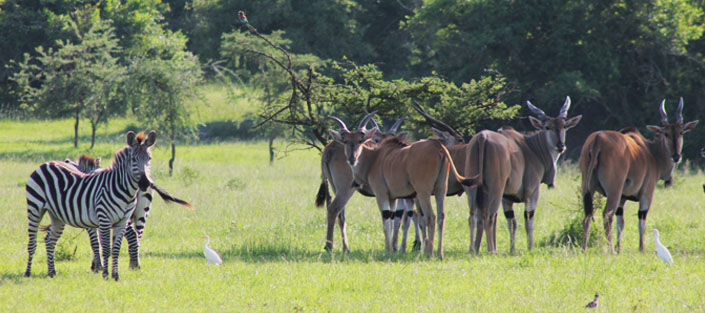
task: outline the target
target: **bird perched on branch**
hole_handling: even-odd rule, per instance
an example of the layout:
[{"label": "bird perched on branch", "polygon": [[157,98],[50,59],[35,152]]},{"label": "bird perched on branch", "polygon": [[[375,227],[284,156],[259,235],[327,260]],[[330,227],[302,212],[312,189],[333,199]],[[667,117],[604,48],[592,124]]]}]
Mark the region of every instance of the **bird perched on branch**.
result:
[{"label": "bird perched on branch", "polygon": [[659,233],[657,229],[650,229],[652,230],[648,230],[648,232],[653,232],[654,234],[656,248],[658,257],[662,259],[665,262],[669,264],[673,264],[673,260],[671,255],[668,249],[662,244],[661,243],[659,239]]},{"label": "bird perched on branch", "polygon": [[585,307],[586,308],[597,308],[599,304],[598,303],[599,294],[597,293],[596,292],[594,300],[588,303]]},{"label": "bird perched on branch", "polygon": [[209,265],[214,264],[218,265],[222,264],[222,259],[218,252],[208,246],[210,240],[209,236],[206,235],[201,237],[201,238],[206,240],[206,242],[203,249],[204,253]]},{"label": "bird perched on branch", "polygon": [[249,24],[249,22],[244,12],[240,10],[237,14],[238,14],[238,19],[241,23],[245,24]]}]

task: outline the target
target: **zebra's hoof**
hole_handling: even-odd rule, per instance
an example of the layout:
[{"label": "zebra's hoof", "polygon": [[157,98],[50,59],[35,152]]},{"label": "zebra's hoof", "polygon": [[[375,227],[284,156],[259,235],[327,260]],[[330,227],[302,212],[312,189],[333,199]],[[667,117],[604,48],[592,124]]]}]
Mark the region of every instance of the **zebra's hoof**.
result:
[{"label": "zebra's hoof", "polygon": [[141,267],[139,261],[130,261],[129,268],[135,270],[141,269]]},{"label": "zebra's hoof", "polygon": [[31,276],[30,272],[25,272],[24,275],[24,277],[30,277]]},{"label": "zebra's hoof", "polygon": [[49,272],[48,275],[50,278],[54,278],[56,275],[56,273],[54,272]]},{"label": "zebra's hoof", "polygon": [[115,281],[119,281],[119,275],[115,273],[114,274],[113,272],[112,277]]},{"label": "zebra's hoof", "polygon": [[91,269],[93,273],[97,273],[101,271],[102,269],[102,265],[94,263],[91,265]]},{"label": "zebra's hoof", "polygon": [[107,280],[109,277],[109,276],[108,272],[105,272],[105,270],[102,274],[103,279]]}]

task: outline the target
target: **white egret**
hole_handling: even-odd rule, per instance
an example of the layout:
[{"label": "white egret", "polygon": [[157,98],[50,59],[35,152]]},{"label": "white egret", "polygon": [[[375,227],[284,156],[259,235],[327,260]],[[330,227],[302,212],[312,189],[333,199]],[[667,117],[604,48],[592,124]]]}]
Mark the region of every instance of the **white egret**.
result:
[{"label": "white egret", "polygon": [[665,262],[669,264],[673,264],[673,260],[671,255],[667,248],[662,244],[661,243],[659,239],[659,233],[657,229],[650,229],[652,230],[648,230],[648,232],[653,232],[654,234],[656,248],[658,257],[662,259]]},{"label": "white egret", "polygon": [[598,302],[599,294],[597,293],[596,292],[594,300],[588,303],[585,307],[586,308],[597,308],[599,304]]},{"label": "white egret", "polygon": [[206,240],[203,250],[209,265],[214,264],[218,265],[222,264],[222,259],[218,252],[208,246],[210,240],[209,236],[206,235],[201,237],[201,238]]}]

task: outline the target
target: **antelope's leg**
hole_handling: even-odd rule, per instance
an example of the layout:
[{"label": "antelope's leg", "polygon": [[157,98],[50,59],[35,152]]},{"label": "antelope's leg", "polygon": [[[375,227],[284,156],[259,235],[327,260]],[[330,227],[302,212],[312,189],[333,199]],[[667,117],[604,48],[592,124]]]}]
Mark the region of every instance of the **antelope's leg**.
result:
[{"label": "antelope's leg", "polygon": [[442,190],[436,192],[436,197],[435,195],[436,201],[437,216],[438,234],[438,248],[437,252],[439,260],[444,258],[444,247],[443,243],[444,239],[445,217],[444,208],[444,203],[446,191]]},{"label": "antelope's leg", "polygon": [[[408,233],[411,221],[413,214],[413,201],[409,199],[397,199],[397,212],[401,209],[403,213],[401,218],[402,234],[401,251],[406,252],[407,241],[408,237]],[[415,235],[418,236],[418,231]]]},{"label": "antelope's leg", "polygon": [[391,211],[393,211],[393,217],[392,248],[394,252],[399,250],[398,242],[399,230],[402,223],[402,219],[405,207],[404,199],[397,199],[393,202],[395,202],[395,208]]},{"label": "antelope's leg", "polygon": [[516,251],[515,239],[515,235],[517,227],[517,224],[513,208],[513,202],[508,200],[503,199],[502,201],[503,211],[506,219],[510,237],[510,253],[514,254]]},{"label": "antelope's leg", "polygon": [[469,210],[469,215],[468,220],[470,235],[470,242],[469,249],[468,253],[479,253],[479,246],[481,242],[482,236],[482,232],[479,224],[480,220],[481,213],[481,209],[484,204],[478,203],[480,199],[477,198],[477,194],[484,191],[477,188],[471,188],[470,190],[466,190],[468,202]]},{"label": "antelope's leg", "polygon": [[533,248],[533,238],[534,222],[534,218],[535,212],[537,208],[539,196],[539,190],[538,188],[526,199],[524,218],[525,216],[525,225],[527,236],[528,251]]},{"label": "antelope's leg", "polygon": [[[324,247],[326,251],[332,251],[333,247],[335,221],[345,209],[345,205],[352,196],[354,192],[354,188],[351,187],[347,188],[339,188],[333,200],[327,208],[327,230],[325,247]],[[344,240],[343,245],[344,245],[343,249],[346,250],[346,243]],[[345,227],[341,227],[342,230]]]},{"label": "antelope's leg", "polygon": [[583,220],[583,237],[582,246],[583,250],[587,250],[587,245],[589,241],[590,232],[590,228],[592,221],[593,213],[594,215],[593,197],[594,191],[586,191],[583,196],[583,204],[585,216]]},{"label": "antelope's leg", "polygon": [[626,200],[625,198],[622,198],[618,207],[615,213],[617,222],[616,229],[617,227],[617,241],[616,250],[618,254],[621,250],[621,241],[623,232],[625,225],[623,213],[624,207]]},{"label": "antelope's leg", "polygon": [[650,208],[651,203],[653,194],[653,191],[649,192],[645,192],[646,196],[642,196],[639,200],[639,210],[638,214],[639,220],[639,251],[644,253],[644,233],[646,229],[646,220],[648,212]]},{"label": "antelope's leg", "polygon": [[431,258],[433,255],[433,246],[435,231],[436,221],[436,217],[433,212],[431,203],[430,198],[431,194],[423,194],[417,193],[417,203],[421,209],[425,218],[425,227],[427,231],[427,238],[425,238],[424,247],[424,253],[427,258]]},{"label": "antelope's leg", "polygon": [[339,226],[341,233],[341,238],[343,247],[343,252],[349,252],[350,250],[349,248],[346,227],[345,207],[344,206],[340,213],[339,212],[338,218]]},{"label": "antelope's leg", "polygon": [[385,238],[385,249],[388,253],[392,253],[392,241],[393,219],[392,206],[396,202],[390,202],[388,198],[383,195],[377,195],[376,198],[379,209],[381,213],[383,225],[384,234]]},{"label": "antelope's leg", "polygon": [[500,204],[502,197],[501,190],[489,194],[487,201],[488,204],[483,216],[484,220],[484,225],[485,231],[487,238],[487,245],[489,253],[496,253],[496,237],[494,232],[495,228],[496,221],[496,217]]},{"label": "antelope's leg", "polygon": [[616,196],[608,196],[606,203],[605,209],[603,213],[603,223],[608,243],[608,248],[610,253],[614,253],[613,239],[612,234],[612,228],[613,218],[619,204],[621,200],[621,194]]}]

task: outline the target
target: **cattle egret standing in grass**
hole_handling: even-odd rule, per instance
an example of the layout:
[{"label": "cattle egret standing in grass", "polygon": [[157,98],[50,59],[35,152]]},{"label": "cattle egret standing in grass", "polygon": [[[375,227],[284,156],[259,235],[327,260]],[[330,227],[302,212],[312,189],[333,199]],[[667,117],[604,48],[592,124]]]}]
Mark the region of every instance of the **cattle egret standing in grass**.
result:
[{"label": "cattle egret standing in grass", "polygon": [[655,237],[655,243],[658,257],[662,259],[665,262],[669,264],[673,264],[673,260],[671,255],[667,248],[659,241],[659,233],[657,229],[651,229],[653,230],[648,230],[648,232],[653,232]]},{"label": "cattle egret standing in grass", "polygon": [[201,238],[206,240],[206,242],[203,249],[204,253],[209,265],[214,264],[218,265],[222,264],[222,260],[221,257],[218,252],[214,250],[208,246],[210,240],[209,236],[206,235],[201,237]]}]

